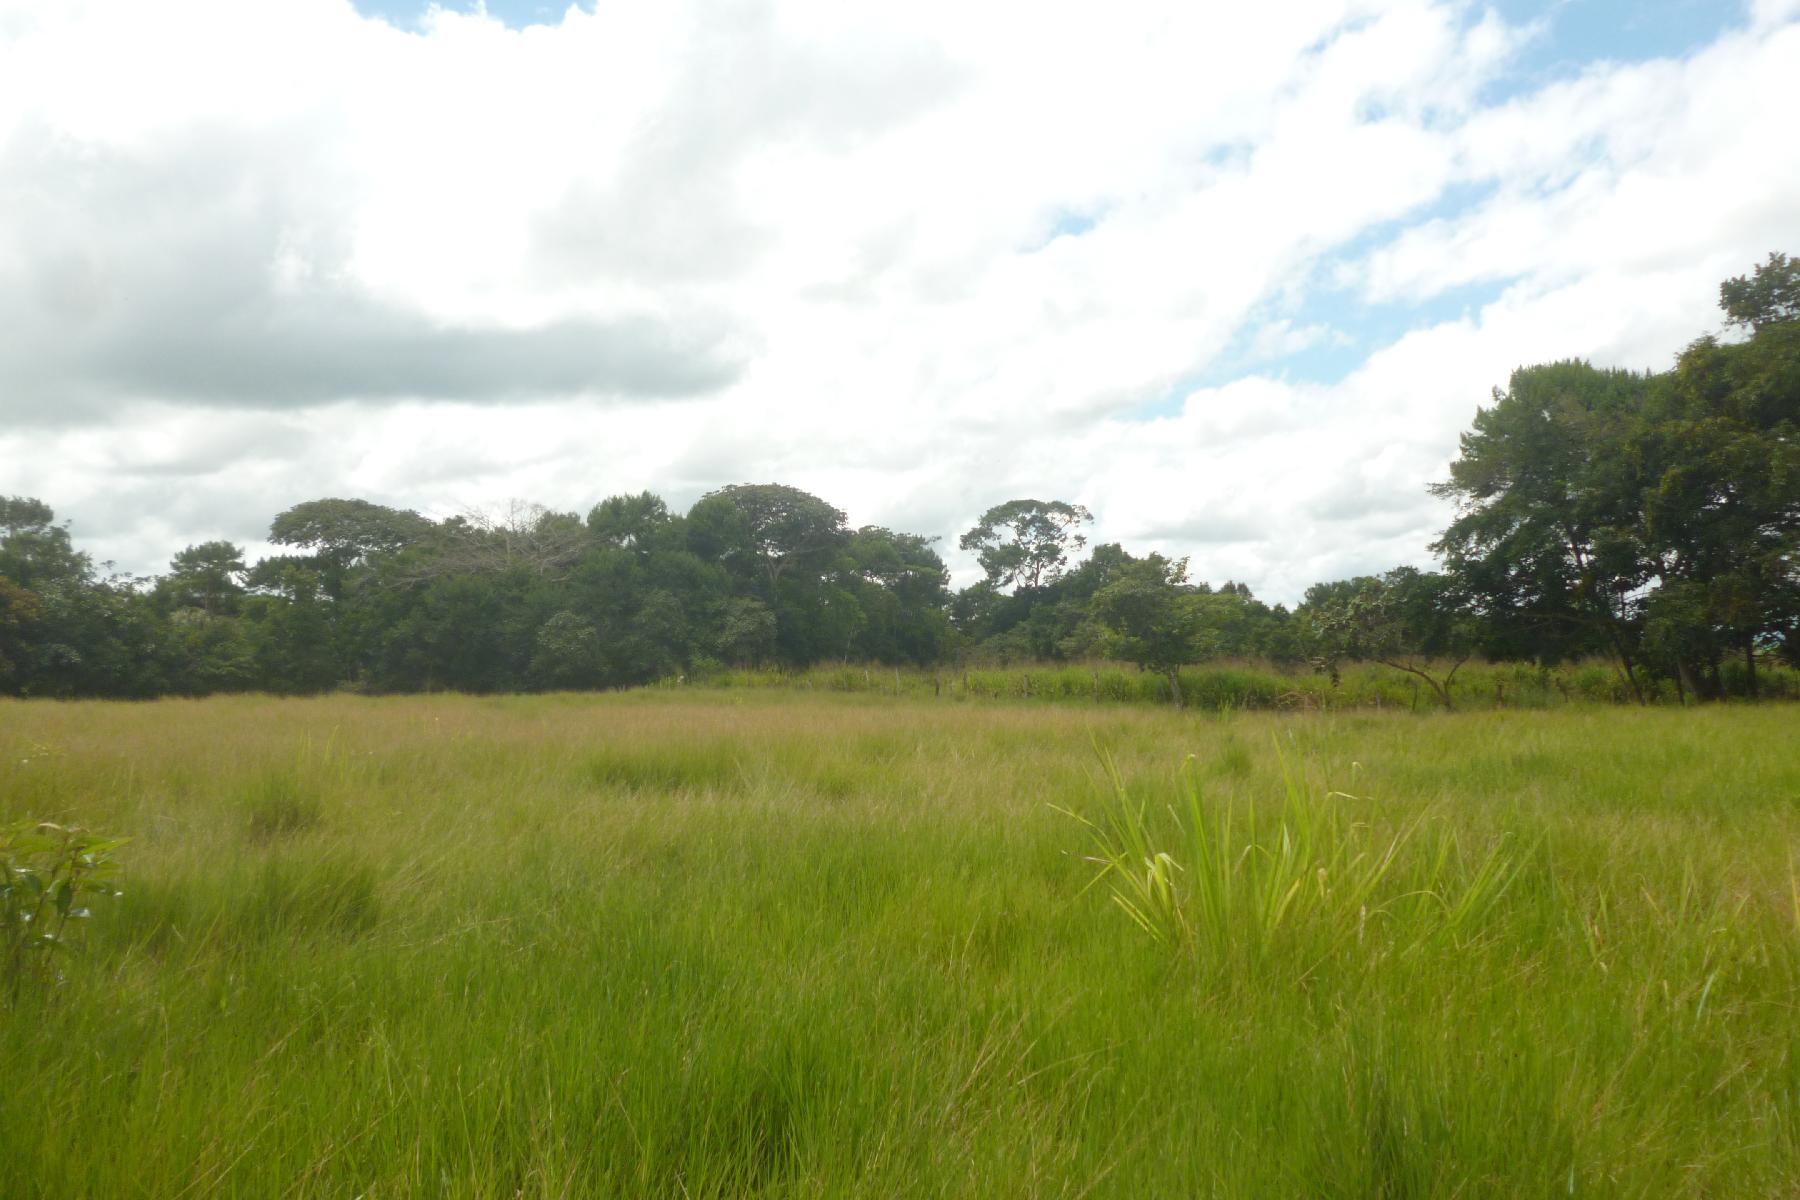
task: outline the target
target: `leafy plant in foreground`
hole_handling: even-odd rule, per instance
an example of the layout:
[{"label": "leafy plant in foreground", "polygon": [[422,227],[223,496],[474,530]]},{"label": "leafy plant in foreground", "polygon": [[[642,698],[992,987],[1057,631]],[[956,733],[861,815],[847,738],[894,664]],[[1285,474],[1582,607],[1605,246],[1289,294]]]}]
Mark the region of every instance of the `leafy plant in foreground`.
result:
[{"label": "leafy plant in foreground", "polygon": [[68,922],[85,919],[91,914],[85,903],[95,897],[120,895],[111,881],[118,870],[112,854],[129,839],[106,839],[81,829],[44,822],[26,821],[0,827],[0,959],[4,960],[5,978],[0,983],[8,1000],[15,1000],[26,977],[50,974],[53,955],[68,951]]},{"label": "leafy plant in foreground", "polygon": [[1345,804],[1359,798],[1340,792],[1311,797],[1282,763],[1284,787],[1281,809],[1273,822],[1258,817],[1256,805],[1206,804],[1194,771],[1183,769],[1181,797],[1166,805],[1167,825],[1128,789],[1115,766],[1106,760],[1109,787],[1094,819],[1060,809],[1087,827],[1099,872],[1093,883],[1108,882],[1114,903],[1140,928],[1157,941],[1200,962],[1256,965],[1284,946],[1298,949],[1305,974],[1351,946],[1363,946],[1369,954],[1410,953],[1438,940],[1460,940],[1497,903],[1516,875],[1516,864],[1501,843],[1471,863],[1453,833],[1442,829],[1427,837],[1421,819],[1384,838],[1346,813]]}]

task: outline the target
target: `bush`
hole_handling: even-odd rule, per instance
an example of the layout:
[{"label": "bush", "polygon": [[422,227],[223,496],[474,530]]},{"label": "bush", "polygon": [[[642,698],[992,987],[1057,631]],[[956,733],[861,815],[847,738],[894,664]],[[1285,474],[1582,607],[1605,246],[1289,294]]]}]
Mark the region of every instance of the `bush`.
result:
[{"label": "bush", "polygon": [[44,822],[27,821],[0,827],[0,967],[6,972],[0,983],[7,1001],[15,1000],[26,980],[55,976],[54,958],[70,949],[70,922],[88,919],[90,899],[120,894],[112,882],[118,870],[111,854],[129,839],[105,839],[81,829]]}]

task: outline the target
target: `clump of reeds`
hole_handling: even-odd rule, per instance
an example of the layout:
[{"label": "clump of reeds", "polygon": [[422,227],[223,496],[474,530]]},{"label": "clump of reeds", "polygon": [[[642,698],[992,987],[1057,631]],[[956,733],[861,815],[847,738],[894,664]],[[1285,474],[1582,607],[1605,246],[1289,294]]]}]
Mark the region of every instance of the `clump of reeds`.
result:
[{"label": "clump of reeds", "polygon": [[1517,868],[1503,838],[1481,855],[1469,855],[1455,831],[1421,816],[1385,834],[1351,810],[1368,802],[1343,792],[1313,793],[1282,763],[1283,791],[1273,819],[1255,803],[1208,802],[1191,762],[1181,771],[1178,794],[1158,810],[1130,789],[1110,759],[1104,760],[1108,785],[1092,818],[1064,809],[1090,832],[1092,860],[1118,908],[1149,937],[1202,964],[1252,967],[1281,954],[1308,973],[1333,957],[1373,960],[1471,936],[1511,885]]},{"label": "clump of reeds", "polygon": [[303,832],[317,827],[323,819],[323,803],[318,786],[297,767],[287,769],[271,769],[253,780],[245,795],[248,831],[253,838],[266,839]]}]

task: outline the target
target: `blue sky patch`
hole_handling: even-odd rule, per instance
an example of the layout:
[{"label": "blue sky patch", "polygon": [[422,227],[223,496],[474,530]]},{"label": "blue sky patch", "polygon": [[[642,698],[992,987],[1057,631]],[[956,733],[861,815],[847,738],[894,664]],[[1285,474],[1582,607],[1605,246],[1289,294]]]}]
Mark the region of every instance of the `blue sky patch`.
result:
[{"label": "blue sky patch", "polygon": [[1092,214],[1067,210],[1056,211],[1035,238],[1030,239],[1023,248],[1024,253],[1033,253],[1062,238],[1080,237],[1093,229],[1098,224],[1102,214]]},{"label": "blue sky patch", "polygon": [[[1439,219],[1450,220],[1473,211],[1494,194],[1495,183],[1457,183],[1427,204],[1363,230],[1323,256],[1297,307],[1272,306],[1247,318],[1231,345],[1202,370],[1179,380],[1132,414],[1144,420],[1178,413],[1187,396],[1197,389],[1221,386],[1254,372],[1297,383],[1328,385],[1339,382],[1367,361],[1370,355],[1413,331],[1463,319],[1477,320],[1482,310],[1501,296],[1513,279],[1484,279],[1446,289],[1421,300],[1367,301],[1356,286],[1340,286],[1333,278],[1340,267],[1353,266],[1406,231]],[[1637,62],[1692,54],[1747,20],[1744,4],[1709,0],[1496,0],[1492,6],[1512,25],[1538,21],[1543,27],[1484,99],[1491,102],[1531,92],[1601,62]],[[1258,334],[1280,320],[1293,330],[1321,328],[1330,332],[1307,345],[1272,358],[1256,353]]]},{"label": "blue sky patch", "polygon": [[1547,4],[1539,0],[1495,0],[1493,7],[1511,24],[1544,21],[1547,30],[1524,49],[1516,68],[1514,83],[1527,91],[1575,73],[1588,64],[1602,61],[1639,62],[1668,57],[1681,57],[1715,40],[1722,32],[1746,22],[1746,5],[1728,0],[1564,0]]},{"label": "blue sky patch", "polygon": [[[489,15],[516,29],[538,24],[554,25],[559,23],[574,0],[487,0],[485,7]],[[415,0],[354,0],[354,6],[362,15],[379,17],[400,28],[413,29],[432,5]],[[455,12],[474,12],[479,7],[475,0],[438,0],[436,7]],[[584,2],[575,5],[591,11],[592,2]]]},{"label": "blue sky patch", "polygon": [[[1297,384],[1330,385],[1341,381],[1366,362],[1372,354],[1414,331],[1460,320],[1477,320],[1485,307],[1500,298],[1510,281],[1475,283],[1446,290],[1421,302],[1369,303],[1350,290],[1334,288],[1314,292],[1296,312],[1259,311],[1243,324],[1230,346],[1205,369],[1180,378],[1129,414],[1134,419],[1146,420],[1179,414],[1187,397],[1197,390],[1220,387],[1255,373]],[[1305,347],[1271,356],[1257,352],[1257,340],[1262,331],[1285,320],[1290,331],[1321,330],[1321,334]]]},{"label": "blue sky patch", "polygon": [[[1746,5],[1729,0],[1490,0],[1490,6],[1510,23],[1544,22],[1547,31],[1526,49],[1519,64],[1518,86],[1528,89],[1574,72],[1586,64],[1603,60],[1633,62],[1685,54],[1714,40],[1721,32],[1744,22]],[[598,0],[485,0],[487,13],[512,28],[559,23],[570,4],[591,11]],[[431,5],[430,0],[352,0],[363,15],[379,17],[403,28],[414,28]],[[437,0],[437,6],[451,11],[474,12],[479,0]]]}]

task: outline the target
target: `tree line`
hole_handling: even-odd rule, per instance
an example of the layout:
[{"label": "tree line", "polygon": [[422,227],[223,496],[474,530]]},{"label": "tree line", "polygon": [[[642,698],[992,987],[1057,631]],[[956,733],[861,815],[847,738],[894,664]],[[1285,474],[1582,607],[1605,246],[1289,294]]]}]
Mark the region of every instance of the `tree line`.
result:
[{"label": "tree line", "polygon": [[1190,580],[1188,561],[1086,542],[1091,513],[1067,502],[1016,499],[992,507],[959,539],[985,577],[954,594],[934,537],[850,524],[830,502],[785,484],[737,484],[712,491],[681,513],[650,492],[609,497],[584,514],[528,506],[439,520],[358,499],[314,499],[276,515],[268,539],[284,552],[250,564],[240,546],[218,540],[184,548],[160,577],[103,575],[41,500],[0,498],[0,694],[145,697],[250,690],[300,694],[348,686],[386,692],[450,689],[475,692],[620,687],[740,665],[805,666],[832,659],[890,664],[1112,658],[1165,674],[1179,704],[1179,668],[1217,658],[1255,658],[1332,673],[1345,661],[1378,661],[1416,676],[1451,706],[1456,668],[1471,657],[1551,664],[1603,654],[1641,700],[1667,692],[1700,699],[1757,691],[1759,663],[1800,660],[1800,261],[1777,254],[1719,289],[1727,334],[1700,336],[1665,373],[1604,370],[1576,360],[1521,368],[1477,415],[1437,493],[1455,503],[1455,516],[1432,547],[1441,569],[1396,568],[1383,574],[1314,584],[1296,608],[1263,603],[1243,583]]}]

